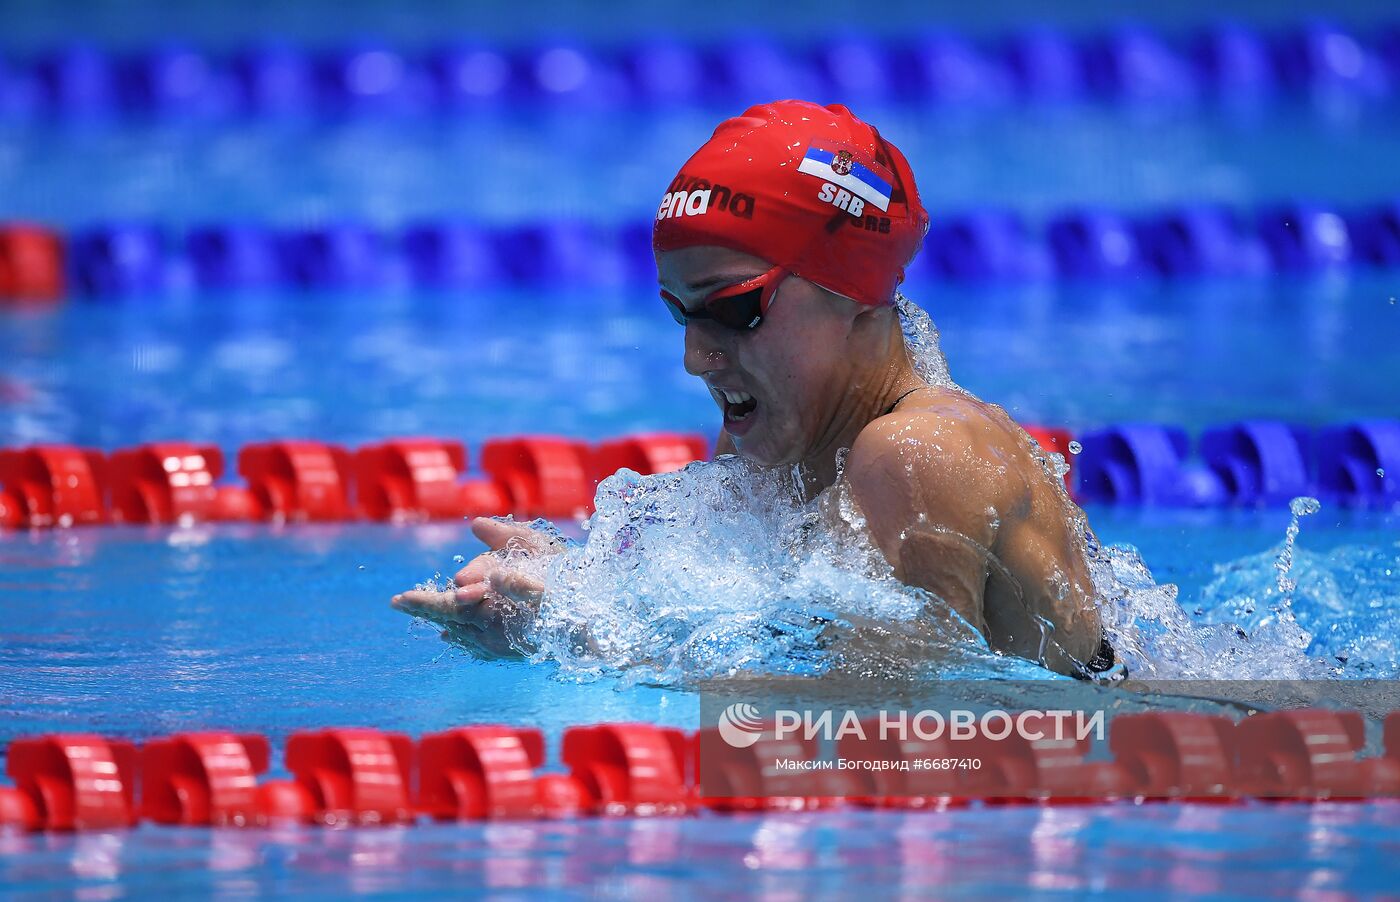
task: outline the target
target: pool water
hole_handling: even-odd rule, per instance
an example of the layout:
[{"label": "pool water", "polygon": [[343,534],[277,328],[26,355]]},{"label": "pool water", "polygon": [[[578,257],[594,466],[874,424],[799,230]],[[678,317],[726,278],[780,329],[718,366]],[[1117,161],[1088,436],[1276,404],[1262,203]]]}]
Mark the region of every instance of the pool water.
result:
[{"label": "pool water", "polygon": [[[1400,804],[1009,807],[930,813],[876,812],[416,827],[408,830],[136,830],[120,834],[0,836],[0,891],[17,896],[478,891],[496,894],[836,898],[873,891],[920,896],[1381,896],[1400,886]],[[362,724],[419,734],[477,721],[540,726],[553,740],[572,723],[632,720],[695,728],[700,704],[692,690],[562,678],[555,663],[484,663],[442,644],[435,629],[390,610],[388,598],[482,550],[460,523],[417,525],[124,527],[0,533],[0,741],[62,729],[139,739],[211,726],[285,737],[297,729]],[[0,447],[56,441],[110,449],[170,438],[215,442],[226,452],[262,439],[307,437],[353,445],[405,434],[467,440],[541,431],[593,440],[654,429],[715,433],[716,413],[705,391],[679,368],[682,336],[646,284],[593,288],[504,286],[449,295],[413,291],[213,294],[178,288],[158,297],[75,300],[51,310],[0,310]],[[730,108],[570,114],[511,110],[447,121],[0,123],[0,219],[33,218],[70,229],[105,219],[150,219],[173,231],[218,218],[292,225],[349,218],[389,229],[420,217],[467,214],[492,226],[565,218],[617,225],[646,219],[676,167]],[[1394,273],[1354,269],[1309,277],[952,286],[914,274],[907,290],[938,322],[954,379],[1024,422],[1082,430],[1129,419],[1177,423],[1192,432],[1243,417],[1274,417],[1315,427],[1362,417],[1400,417],[1400,282]],[[908,153],[934,217],[981,205],[1010,206],[1036,221],[1076,203],[1134,211],[1207,199],[1247,209],[1289,196],[1360,205],[1399,194],[1400,123],[1390,102],[1339,108],[1285,103],[1253,111],[1074,108],[945,114],[905,107],[859,110]],[[1293,614],[1311,636],[1308,654],[1337,663],[1337,676],[1394,678],[1400,629],[1400,513],[1324,508],[1302,522],[1295,552]],[[1088,509],[1101,540],[1132,545],[1197,625],[1240,616],[1238,601],[1271,586],[1289,512]],[[108,13],[81,20],[128,39],[159,31],[163,15]],[[33,3],[10,43],[38,47],[63,23]],[[197,3],[187,33],[234,36],[242,26]],[[385,23],[386,34],[423,33],[421,14]],[[312,32],[311,19],[280,13],[285,32]],[[995,15],[965,14],[968,29],[990,28]],[[573,14],[577,34],[598,25]]]}]

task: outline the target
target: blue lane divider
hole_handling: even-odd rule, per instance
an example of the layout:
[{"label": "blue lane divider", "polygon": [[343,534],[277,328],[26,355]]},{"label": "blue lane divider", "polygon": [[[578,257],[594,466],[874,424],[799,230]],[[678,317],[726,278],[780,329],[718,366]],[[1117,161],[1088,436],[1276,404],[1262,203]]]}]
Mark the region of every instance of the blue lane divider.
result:
[{"label": "blue lane divider", "polygon": [[1124,505],[1173,506],[1244,506],[1281,505],[1298,496],[1311,495],[1346,506],[1400,509],[1400,420],[1377,419],[1326,427],[1315,435],[1302,426],[1275,421],[1251,420],[1210,428],[1200,437],[1200,460],[1190,458],[1190,440],[1182,428],[1160,424],[1119,424],[1087,433],[1081,438],[1082,450],[1073,461],[1080,501]]},{"label": "blue lane divider", "polygon": [[[68,235],[68,264],[73,293],[90,297],[142,297],[188,284],[200,289],[371,289],[402,284],[425,288],[489,287],[504,284],[599,286],[643,285],[655,281],[648,222],[642,218],[617,228],[565,218],[505,228],[446,218],[382,230],[361,222],[339,221],[311,227],[280,229],[249,222],[209,223],[176,235],[147,222],[105,222],[77,229]],[[1036,280],[1049,278],[1107,280],[1208,277],[1247,277],[1314,272],[1354,266],[1400,267],[1400,199],[1349,211],[1303,202],[1278,205],[1253,216],[1213,205],[1187,205],[1132,217],[1100,208],[1077,208],[1050,217],[1039,230],[1013,212],[995,207],[938,216],[907,276],[910,283]]]},{"label": "blue lane divider", "polygon": [[1276,96],[1342,95],[1361,98],[1389,97],[1400,83],[1400,28],[1359,36],[1327,20],[1311,19],[1265,31],[1241,23],[1217,22],[1170,35],[1133,22],[1077,37],[1044,25],[1032,25],[998,38],[975,40],[945,31],[922,31],[883,40],[848,30],[795,45],[752,31],[702,45],[662,34],[618,46],[594,46],[564,38],[510,50],[455,38],[414,54],[371,41],[315,51],[287,43],[260,43],[217,54],[171,42],[121,54],[78,43],[0,59],[0,114],[92,117],[118,113],[179,118],[215,115],[380,114],[472,111],[497,102],[556,102],[573,108],[706,102],[731,107],[794,95],[858,104],[891,101],[955,108],[1086,99],[1127,104],[1255,100]]}]

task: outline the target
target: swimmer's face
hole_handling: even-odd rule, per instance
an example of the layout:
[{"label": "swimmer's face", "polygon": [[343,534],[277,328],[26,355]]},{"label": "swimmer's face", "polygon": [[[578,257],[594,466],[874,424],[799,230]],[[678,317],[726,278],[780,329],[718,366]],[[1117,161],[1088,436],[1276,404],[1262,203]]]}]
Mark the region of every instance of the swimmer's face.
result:
[{"label": "swimmer's face", "polygon": [[[739,453],[766,466],[801,462],[827,439],[842,399],[855,388],[848,343],[861,306],[791,275],[781,283],[758,329],[737,331],[708,320],[691,320],[685,327],[684,367],[706,383]],[[752,256],[722,247],[700,246],[659,253],[656,259],[660,284],[689,310],[698,310],[702,299],[720,289],[767,272],[772,264]]]}]

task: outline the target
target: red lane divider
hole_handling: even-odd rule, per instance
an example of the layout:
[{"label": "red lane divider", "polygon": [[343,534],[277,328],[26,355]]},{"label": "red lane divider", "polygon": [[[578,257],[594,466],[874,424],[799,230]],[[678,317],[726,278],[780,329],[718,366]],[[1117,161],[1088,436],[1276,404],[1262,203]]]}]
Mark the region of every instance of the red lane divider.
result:
[{"label": "red lane divider", "polygon": [[57,232],[40,226],[16,223],[0,225],[0,306],[9,301],[32,303],[52,303],[61,299],[65,292],[65,268],[64,241]]},{"label": "red lane divider", "polygon": [[[1268,797],[1329,798],[1341,799],[1400,794],[1400,757],[1358,758],[1364,744],[1364,721],[1360,712],[1304,709],[1263,713],[1243,720],[1235,729],[1240,783],[1251,795]],[[1400,724],[1393,713],[1388,719],[1385,732],[1392,733]]]},{"label": "red lane divider", "polygon": [[41,445],[19,450],[0,450],[0,525],[42,527],[104,523],[108,518],[98,476],[104,465],[101,452],[65,446]]},{"label": "red lane divider", "polygon": [[105,471],[111,497],[112,519],[118,522],[146,524],[252,519],[259,508],[247,489],[234,486],[216,486],[215,482],[224,472],[223,454],[216,446],[166,441],[114,452],[109,459]]},{"label": "red lane divider", "polygon": [[704,460],[709,456],[710,443],[703,436],[672,433],[655,433],[615,439],[601,443],[593,450],[589,463],[591,480],[596,483],[626,467],[640,474],[664,473],[680,469],[693,461]]},{"label": "red lane divider", "polygon": [[[442,821],[827,809],[851,804],[885,808],[942,808],[979,799],[988,804],[1068,804],[1122,799],[1233,802],[1248,798],[1311,801],[1400,797],[1400,711],[1385,719],[1383,756],[1362,757],[1364,721],[1357,712],[1303,709],[1255,714],[1235,724],[1223,717],[1174,711],[1113,717],[1108,742],[1112,760],[1092,760],[1087,740],[1026,739],[1015,733],[974,735],[970,740],[863,740],[842,736],[836,748],[855,767],[837,770],[778,767],[774,760],[819,763],[820,741],[800,734],[779,739],[769,723],[736,748],[714,727],[693,733],[645,724],[607,724],[569,728],[563,735],[560,756],[569,773],[544,772],[545,744],[540,730],[505,726],[468,726],[413,739],[369,728],[295,732],[286,743],[285,764],[293,779],[256,782],[270,767],[270,744],[261,736],[215,732],[187,733],[150,741],[142,747],[93,735],[61,734],[13,740],[8,749],[7,772],[16,785],[0,788],[0,828],[31,830],[103,830],[132,826],[140,819],[171,825],[251,825],[283,820],[326,825],[408,824],[425,815]],[[972,759],[982,762],[974,769],[918,767],[918,761]]]},{"label": "red lane divider", "polygon": [[702,776],[707,793],[697,798],[702,806],[724,812],[812,810],[843,806],[849,800],[866,795],[855,773],[825,772],[810,773],[800,768],[781,770],[769,763],[779,758],[802,762],[815,762],[819,755],[819,743],[813,738],[798,736],[778,738],[771,724],[766,724],[762,732],[751,745],[736,748],[729,743],[717,728],[700,729],[693,742],[697,786]]},{"label": "red lane divider", "polygon": [[591,805],[586,788],[574,776],[554,773],[536,773],[544,761],[544,739],[540,730],[499,726],[471,726],[425,736],[419,745],[419,810],[439,820],[559,818],[587,814]]},{"label": "red lane divider", "polygon": [[342,521],[350,518],[353,512],[350,499],[351,473],[351,457],[344,448],[319,442],[290,440],[252,444],[241,449],[237,459],[238,472],[245,480],[262,516],[285,521]]},{"label": "red lane divider", "polygon": [[855,771],[864,788],[850,800],[865,807],[890,808],[944,808],[968,805],[967,788],[955,769],[914,768],[914,761],[957,758],[958,753],[952,740],[945,736],[927,739],[912,734],[900,739],[896,734],[882,735],[877,719],[862,720],[863,738],[848,735],[838,740],[839,755],[845,760],[885,765],[881,768],[865,767]]},{"label": "red lane divider", "polygon": [[142,748],[140,760],[142,785],[141,817],[157,823],[204,826],[239,825],[258,823],[265,815],[259,804],[256,777],[268,770],[271,747],[263,736],[208,732],[183,734],[149,742]]},{"label": "red lane divider", "polygon": [[1149,798],[1227,801],[1233,798],[1237,786],[1232,745],[1235,726],[1228,718],[1180,712],[1119,715],[1112,720],[1109,741],[1114,758],[1127,771],[1141,794]]},{"label": "red lane divider", "polygon": [[441,518],[459,519],[467,514],[463,502],[463,491],[458,481],[467,464],[466,448],[461,442],[423,438],[404,438],[367,446],[356,452],[354,459],[357,496],[361,512],[369,519],[402,521]]},{"label": "red lane divider", "polygon": [[216,446],[184,442],[156,442],[105,454],[69,446],[43,445],[0,451],[0,527],[45,527],[103,523],[160,524],[214,521],[342,522],[351,520],[416,521],[511,514],[522,517],[570,518],[589,514],[597,483],[623,465],[645,475],[670,471],[705,457],[707,441],[701,436],[661,433],[612,439],[594,448],[578,440],[544,436],[492,439],[484,444],[481,464],[487,478],[466,478],[467,450],[460,441],[432,438],[396,438],[349,451],[339,446],[307,440],[287,440],[250,444],[239,451],[236,469],[247,485],[219,484],[225,468],[223,453]]},{"label": "red lane divider", "polygon": [[962,746],[961,755],[977,758],[984,763],[981,769],[967,772],[967,781],[977,795],[999,801],[1035,801],[1068,804],[1132,797],[1137,789],[1129,775],[1117,762],[1093,762],[1084,760],[1092,747],[1091,739],[1026,738],[1015,730],[1003,738],[995,739],[988,735],[979,735]]},{"label": "red lane divider", "polygon": [[134,744],[87,734],[57,734],[39,738],[14,740],[9,746],[6,771],[29,804],[12,806],[32,812],[32,819],[25,822],[40,830],[99,830],[133,826],[137,819],[134,802],[137,768],[137,754]]},{"label": "red lane divider", "polygon": [[535,436],[509,439],[492,439],[483,444],[481,466],[510,496],[514,512],[524,517],[579,518],[590,513],[594,492],[586,468],[589,452],[586,443],[560,438]]},{"label": "red lane divider", "polygon": [[413,742],[407,735],[367,729],[339,729],[315,733],[297,733],[289,739],[286,752],[286,767],[313,799],[313,815],[318,822],[330,825],[347,824],[390,824],[411,822],[416,817],[410,799]]},{"label": "red lane divider", "polygon": [[614,815],[683,814],[692,807],[685,764],[689,751],[689,740],[683,731],[644,724],[613,724],[570,728],[564,732],[561,756],[573,776],[586,790],[592,809],[600,814]]}]

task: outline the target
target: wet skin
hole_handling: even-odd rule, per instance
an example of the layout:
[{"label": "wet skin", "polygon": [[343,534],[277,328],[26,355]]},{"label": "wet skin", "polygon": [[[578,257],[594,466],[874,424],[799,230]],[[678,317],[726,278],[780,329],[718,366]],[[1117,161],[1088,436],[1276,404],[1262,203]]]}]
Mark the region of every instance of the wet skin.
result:
[{"label": "wet skin", "polygon": [[[936,593],[985,635],[993,649],[1039,661],[1062,673],[1091,658],[1099,646],[1102,628],[1082,546],[1054,477],[1035,456],[1028,436],[1000,409],[954,389],[927,386],[912,369],[894,308],[862,306],[794,276],[782,282],[759,329],[738,332],[703,319],[685,325],[684,367],[708,386],[726,424],[716,452],[735,452],[764,466],[799,466],[811,497],[836,484],[838,450],[850,448],[843,476],[875,542],[901,581]],[[457,573],[455,592],[406,591],[392,600],[395,608],[444,623],[447,637],[493,656],[511,653],[501,629],[503,611],[512,605],[537,606],[543,587],[487,552]],[[658,255],[660,284],[691,310],[713,291],[763,273],[771,265],[750,255],[719,247],[691,247]],[[551,550],[526,527],[479,518],[472,529],[493,551],[512,543],[544,554]],[[753,408],[737,423],[734,414]]]}]

